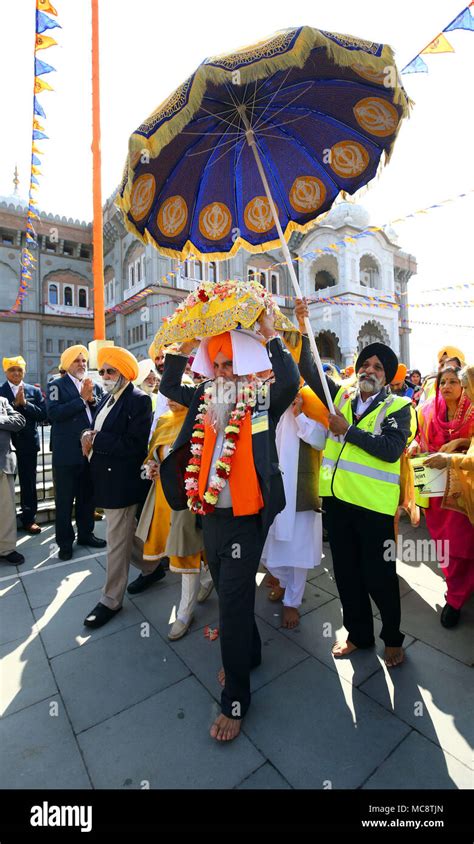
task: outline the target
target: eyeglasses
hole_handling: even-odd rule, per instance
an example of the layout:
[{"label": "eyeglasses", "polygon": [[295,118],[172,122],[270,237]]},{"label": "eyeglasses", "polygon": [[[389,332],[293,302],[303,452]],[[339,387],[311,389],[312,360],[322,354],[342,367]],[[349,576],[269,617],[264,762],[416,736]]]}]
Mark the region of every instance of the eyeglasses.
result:
[{"label": "eyeglasses", "polygon": [[111,375],[115,375],[117,372],[117,370],[113,368],[104,368],[100,370],[99,370],[98,374],[102,377],[106,374]]}]

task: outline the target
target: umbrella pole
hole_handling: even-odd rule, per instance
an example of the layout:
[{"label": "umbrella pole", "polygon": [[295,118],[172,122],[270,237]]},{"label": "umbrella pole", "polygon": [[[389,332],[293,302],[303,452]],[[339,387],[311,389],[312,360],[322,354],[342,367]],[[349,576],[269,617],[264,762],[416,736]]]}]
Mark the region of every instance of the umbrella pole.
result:
[{"label": "umbrella pole", "polygon": [[[280,240],[282,250],[286,260],[295,292],[298,298],[303,298],[291,256],[281,226],[265,172],[260,158],[255,139],[255,134],[250,124],[245,110],[245,106],[241,106],[239,110],[246,129],[246,140],[251,148],[261,177],[265,192],[269,202],[275,224]],[[309,318],[305,318],[305,326],[308,336],[311,348],[321,381],[329,411],[334,414],[334,405],[330,394],[328,385],[316,344],[314,333]]]}]

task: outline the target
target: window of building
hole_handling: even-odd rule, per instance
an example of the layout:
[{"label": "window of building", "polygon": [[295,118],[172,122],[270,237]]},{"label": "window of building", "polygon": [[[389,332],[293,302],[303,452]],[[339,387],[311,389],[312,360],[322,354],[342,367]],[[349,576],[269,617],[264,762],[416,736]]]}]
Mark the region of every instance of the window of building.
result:
[{"label": "window of building", "polygon": [[144,282],[146,278],[145,267],[145,257],[144,253],[141,257],[140,262],[141,260],[141,278]]},{"label": "window of building", "polygon": [[279,274],[275,272],[271,272],[270,275],[270,292],[276,295],[279,295]]},{"label": "window of building", "polygon": [[319,290],[336,285],[336,280],[332,274],[326,270],[321,270],[316,273],[315,278],[315,291]]},{"label": "window of building", "polygon": [[46,339],[46,353],[48,354],[52,354],[53,350],[53,344],[52,339]]},{"label": "window of building", "polygon": [[208,267],[209,278],[209,282],[210,281],[214,283],[217,282],[217,269],[216,264],[215,262],[211,262]]},{"label": "window of building", "polygon": [[58,288],[56,284],[50,284],[49,287],[49,292],[48,296],[49,302],[50,304],[57,305],[58,303]]},{"label": "window of building", "polygon": [[85,258],[90,259],[91,257],[91,248],[90,246],[81,244],[79,255],[81,258]]},{"label": "window of building", "polygon": [[15,234],[13,231],[2,229],[0,232],[0,242],[5,245],[9,245],[13,246],[15,239]]},{"label": "window of building", "polygon": [[46,237],[45,240],[45,245],[44,247],[46,252],[52,253],[56,253],[57,249],[57,242],[52,240],[50,237]]},{"label": "window of building", "polygon": [[247,270],[247,280],[250,281],[254,281],[255,277],[255,272],[253,268],[249,267]]},{"label": "window of building", "polygon": [[79,307],[84,308],[88,307],[87,306],[87,293],[86,289],[82,288],[80,288],[78,292],[78,303]]},{"label": "window of building", "polygon": [[141,279],[141,275],[142,265],[140,260],[138,260],[135,265],[136,269],[136,278],[137,284],[140,283]]},{"label": "window of building", "polygon": [[127,332],[127,342],[128,346],[130,346],[132,342],[132,340],[131,329],[128,329]]},{"label": "window of building", "polygon": [[65,241],[63,247],[63,253],[64,255],[73,256],[74,254],[74,244],[70,242]]},{"label": "window of building", "polygon": [[130,264],[129,269],[129,287],[133,287],[135,283],[135,273],[134,266]]},{"label": "window of building", "polygon": [[68,286],[67,285],[64,289],[64,305],[67,306],[72,306],[73,304],[73,295],[72,288]]},{"label": "window of building", "polygon": [[66,347],[66,341],[63,339],[59,339],[58,342],[58,349],[59,353],[65,352],[64,351]]}]

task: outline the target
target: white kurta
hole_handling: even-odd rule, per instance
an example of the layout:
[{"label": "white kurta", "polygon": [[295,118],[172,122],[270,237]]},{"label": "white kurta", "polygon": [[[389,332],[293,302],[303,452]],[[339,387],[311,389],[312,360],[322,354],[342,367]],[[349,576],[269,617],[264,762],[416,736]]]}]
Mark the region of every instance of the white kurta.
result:
[{"label": "white kurta", "polygon": [[263,560],[268,569],[278,577],[277,568],[285,567],[308,570],[320,564],[322,553],[322,525],[321,514],[313,511],[296,512],[297,477],[300,439],[318,450],[324,449],[326,433],[324,426],[308,418],[302,413],[295,417],[291,405],[282,416],[277,426],[276,441],[280,464],[282,471],[286,502],[286,506],[282,512],[277,515],[270,529],[262,555]]}]

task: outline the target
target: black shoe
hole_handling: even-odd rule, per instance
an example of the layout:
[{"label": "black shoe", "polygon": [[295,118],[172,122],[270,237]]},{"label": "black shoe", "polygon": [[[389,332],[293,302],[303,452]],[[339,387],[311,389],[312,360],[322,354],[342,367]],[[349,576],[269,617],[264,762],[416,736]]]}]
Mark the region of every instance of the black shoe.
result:
[{"label": "black shoe", "polygon": [[170,560],[169,562],[169,557],[165,556],[160,559],[160,565],[163,570],[167,571],[169,570]]},{"label": "black shoe", "polygon": [[450,605],[447,602],[442,611],[440,619],[441,625],[446,628],[451,628],[455,627],[458,623],[460,618],[461,612],[460,610],[454,608]]},{"label": "black shoe", "polygon": [[5,563],[15,565],[19,565],[24,564],[25,560],[24,556],[15,551],[13,551],[8,554],[0,556],[0,561]]},{"label": "black shoe", "polygon": [[59,559],[64,561],[69,560],[71,559],[73,554],[72,549],[73,548],[60,548],[58,554]]},{"label": "black shoe", "polygon": [[157,582],[163,579],[166,573],[160,565],[155,571],[148,575],[144,575],[140,574],[139,577],[128,586],[127,591],[130,594],[137,594],[143,592]]},{"label": "black shoe", "polygon": [[106,547],[106,541],[97,537],[92,533],[90,536],[83,539],[82,538],[77,540],[77,545],[84,546],[88,546],[94,548],[102,548]]},{"label": "black shoe", "polygon": [[105,624],[115,616],[122,608],[122,606],[114,610],[107,607],[103,604],[99,602],[84,620],[84,625],[91,628],[99,628]]}]

